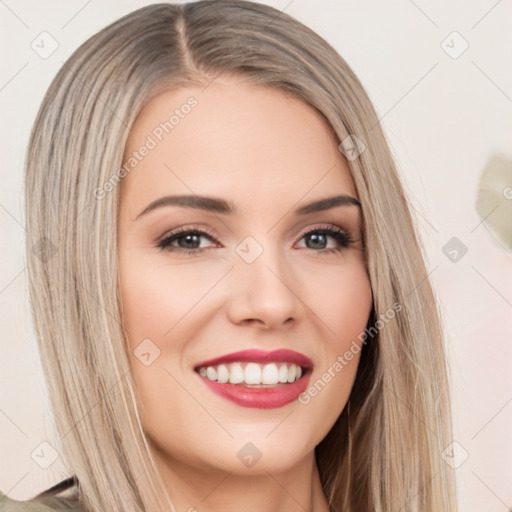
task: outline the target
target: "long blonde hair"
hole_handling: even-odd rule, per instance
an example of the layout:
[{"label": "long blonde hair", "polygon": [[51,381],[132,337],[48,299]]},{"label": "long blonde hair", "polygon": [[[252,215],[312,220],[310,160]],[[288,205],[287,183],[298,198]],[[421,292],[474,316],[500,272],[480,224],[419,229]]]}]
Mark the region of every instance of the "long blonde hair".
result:
[{"label": "long blonde hair", "polygon": [[[219,74],[236,77],[257,85],[278,88],[310,104],[327,120],[340,143],[360,140],[366,148],[357,158],[347,158],[362,207],[365,254],[374,300],[368,328],[375,331],[364,347],[350,402],[315,452],[324,491],[333,512],[387,511],[396,510],[429,512],[456,511],[452,470],[442,460],[441,452],[451,441],[450,411],[442,331],[435,299],[426,272],[423,253],[396,168],[376,113],[358,78],[332,46],[297,20],[269,6],[242,0],[206,0],[179,5],[153,4],[130,13],[91,37],[66,61],[46,93],[31,134],[26,161],[26,223],[30,297],[41,356],[62,451],[79,482],[80,501],[84,510],[137,512],[173,509],[150,453],[136,407],[136,395],[125,344],[119,292],[116,234],[119,186],[100,197],[96,193],[122,166],[123,153],[130,129],[142,108],[159,92],[180,87],[209,85]],[[381,315],[397,302],[401,306],[394,319],[379,329],[375,327]]]}]

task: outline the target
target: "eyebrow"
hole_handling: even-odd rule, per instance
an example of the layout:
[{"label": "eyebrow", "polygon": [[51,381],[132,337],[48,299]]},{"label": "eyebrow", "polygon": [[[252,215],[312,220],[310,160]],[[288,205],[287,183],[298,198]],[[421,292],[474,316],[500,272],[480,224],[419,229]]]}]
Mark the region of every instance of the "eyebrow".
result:
[{"label": "eyebrow", "polygon": [[[135,220],[158,208],[169,206],[177,206],[187,208],[199,209],[215,213],[229,215],[233,215],[238,213],[235,205],[230,201],[218,198],[194,195],[176,195],[172,196],[164,196],[152,202],[137,216]],[[352,196],[342,194],[312,202],[298,208],[295,212],[298,215],[305,215],[330,209],[339,206],[356,206],[361,207],[360,201]]]}]

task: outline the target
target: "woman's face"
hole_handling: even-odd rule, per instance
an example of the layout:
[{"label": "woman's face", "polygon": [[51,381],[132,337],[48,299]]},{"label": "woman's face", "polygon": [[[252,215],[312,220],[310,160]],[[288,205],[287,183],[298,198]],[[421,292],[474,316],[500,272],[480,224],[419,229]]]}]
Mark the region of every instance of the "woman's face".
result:
[{"label": "woman's face", "polygon": [[[358,335],[365,330],[372,303],[371,287],[363,259],[360,207],[344,199],[327,204],[317,202],[342,195],[358,199],[349,169],[327,124],[313,108],[276,90],[249,85],[233,79],[218,78],[204,90],[191,88],[162,93],[147,104],[136,120],[127,143],[125,161],[131,158],[132,168],[122,180],[118,232],[121,293],[128,347],[138,398],[142,423],[160,464],[243,473],[284,470],[309,457],[340,415],[349,397],[359,362]],[[265,352],[288,350],[263,358],[252,352],[214,363],[206,362],[245,350]],[[153,203],[168,196],[178,199]],[[354,357],[343,357],[348,350]]]}]

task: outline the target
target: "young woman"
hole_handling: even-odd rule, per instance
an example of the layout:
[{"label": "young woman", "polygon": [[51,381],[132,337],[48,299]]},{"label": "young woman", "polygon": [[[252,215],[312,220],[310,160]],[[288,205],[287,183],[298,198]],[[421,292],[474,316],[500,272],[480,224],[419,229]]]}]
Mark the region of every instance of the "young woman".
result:
[{"label": "young woman", "polygon": [[[87,40],[65,63],[46,94],[32,132],[26,167],[26,212],[30,293],[41,355],[64,455],[74,475],[60,486],[25,503],[3,498],[6,510],[74,509],[88,511],[301,511],[455,511],[453,476],[440,454],[451,442],[448,392],[442,334],[436,305],[402,186],[376,114],[360,82],[339,54],[323,39],[293,18],[268,6],[240,0],[207,0],[179,5],[156,4],[134,11]],[[59,497],[60,490],[71,485],[75,494]]]}]

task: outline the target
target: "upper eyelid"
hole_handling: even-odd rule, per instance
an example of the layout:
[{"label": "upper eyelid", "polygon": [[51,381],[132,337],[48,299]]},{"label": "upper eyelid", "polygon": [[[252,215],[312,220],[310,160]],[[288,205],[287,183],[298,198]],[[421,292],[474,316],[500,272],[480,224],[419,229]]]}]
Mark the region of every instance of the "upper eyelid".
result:
[{"label": "upper eyelid", "polygon": [[217,237],[216,233],[208,228],[195,226],[196,225],[184,225],[186,226],[181,226],[171,230],[165,232],[159,239],[162,239],[179,234],[186,234],[192,232],[197,232],[208,236]]}]

